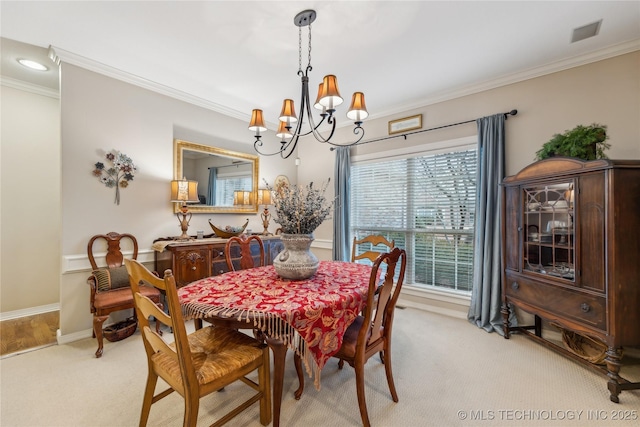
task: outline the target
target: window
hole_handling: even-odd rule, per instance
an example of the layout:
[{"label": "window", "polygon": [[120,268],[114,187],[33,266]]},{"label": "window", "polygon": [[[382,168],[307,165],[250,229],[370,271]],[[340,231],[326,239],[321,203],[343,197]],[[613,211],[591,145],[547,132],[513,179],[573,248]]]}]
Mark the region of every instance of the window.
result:
[{"label": "window", "polygon": [[234,202],[234,192],[237,190],[251,191],[252,187],[252,177],[221,177],[218,174],[218,178],[216,181],[216,204],[223,206],[233,206]]},{"label": "window", "polygon": [[389,156],[383,153],[386,157],[361,161],[355,156],[351,173],[351,233],[359,238],[369,234],[382,234],[389,240],[394,239],[396,246],[407,249],[408,259],[405,283],[418,287],[431,288],[469,293],[472,288],[473,260],[473,233],[475,210],[477,156],[477,144],[470,144],[467,138],[464,146],[454,142],[439,144],[439,150]]}]

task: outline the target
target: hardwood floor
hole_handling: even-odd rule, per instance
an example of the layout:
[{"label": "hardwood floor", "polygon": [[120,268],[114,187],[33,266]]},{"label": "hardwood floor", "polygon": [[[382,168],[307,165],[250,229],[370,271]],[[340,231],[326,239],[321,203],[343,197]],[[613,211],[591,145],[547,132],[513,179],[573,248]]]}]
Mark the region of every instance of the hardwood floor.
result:
[{"label": "hardwood floor", "polygon": [[58,311],[23,317],[18,319],[7,320],[0,322],[0,356],[2,356],[52,344],[57,342],[56,332],[59,327],[59,311]]}]

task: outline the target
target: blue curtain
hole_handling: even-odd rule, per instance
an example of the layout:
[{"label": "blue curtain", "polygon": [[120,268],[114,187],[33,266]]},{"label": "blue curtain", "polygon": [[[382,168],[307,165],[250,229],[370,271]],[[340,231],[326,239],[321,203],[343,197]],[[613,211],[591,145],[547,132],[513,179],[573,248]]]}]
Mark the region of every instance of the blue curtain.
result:
[{"label": "blue curtain", "polygon": [[489,332],[495,331],[503,335],[501,308],[502,301],[501,290],[501,247],[502,201],[500,185],[504,177],[505,165],[505,114],[496,115],[477,119],[478,139],[478,155],[475,229],[473,279],[471,302],[468,314],[468,320]]},{"label": "blue curtain", "polygon": [[333,219],[334,228],[333,233],[333,259],[340,261],[350,261],[350,220],[349,208],[350,196],[350,172],[351,168],[350,161],[350,147],[339,147],[335,150],[336,154],[334,177],[335,201]]},{"label": "blue curtain", "polygon": [[211,167],[209,170],[208,191],[207,194],[207,205],[216,206],[216,190],[217,172],[217,168]]}]

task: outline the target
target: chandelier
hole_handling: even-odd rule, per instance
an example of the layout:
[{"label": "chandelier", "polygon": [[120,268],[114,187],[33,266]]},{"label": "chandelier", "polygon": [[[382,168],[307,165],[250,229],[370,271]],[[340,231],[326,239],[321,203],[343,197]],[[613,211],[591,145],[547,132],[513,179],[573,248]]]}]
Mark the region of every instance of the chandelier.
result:
[{"label": "chandelier", "polygon": [[[302,85],[299,111],[296,117],[293,99],[285,99],[279,119],[279,124],[276,136],[281,139],[279,150],[274,152],[262,152],[261,132],[267,131],[264,122],[262,109],[253,109],[249,126],[250,130],[255,132],[254,148],[260,155],[273,155],[280,154],[282,158],[288,158],[296,148],[300,137],[312,134],[320,143],[327,143],[334,146],[348,146],[357,144],[364,137],[364,130],[361,126],[362,122],[368,115],[365,104],[363,92],[355,92],[352,97],[352,102],[346,117],[354,121],[353,133],[358,137],[355,141],[345,144],[338,144],[331,142],[336,126],[336,120],[334,116],[335,108],[343,102],[338,89],[336,75],[327,75],[319,85],[316,101],[312,106],[310,102],[309,91],[309,73],[312,69],[311,62],[311,24],[316,20],[316,12],[312,10],[306,10],[297,14],[294,19],[294,23],[299,29],[299,69],[297,73],[301,78]],[[302,27],[308,27],[308,63],[305,70],[302,69]],[[316,125],[312,112],[311,106],[321,111],[320,120]],[[326,121],[328,127],[324,130],[329,131],[327,138],[323,137],[318,129]],[[302,126],[305,122],[305,115],[308,122],[308,128]]]}]

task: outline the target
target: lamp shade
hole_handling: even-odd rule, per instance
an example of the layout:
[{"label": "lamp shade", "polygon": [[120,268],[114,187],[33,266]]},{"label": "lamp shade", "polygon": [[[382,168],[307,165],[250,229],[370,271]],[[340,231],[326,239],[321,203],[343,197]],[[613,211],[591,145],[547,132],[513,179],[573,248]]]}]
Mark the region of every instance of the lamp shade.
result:
[{"label": "lamp shade", "polygon": [[243,206],[248,205],[252,205],[254,200],[253,194],[251,191],[237,190],[235,191],[234,192],[234,205]]},{"label": "lamp shade", "polygon": [[289,124],[297,121],[297,117],[295,113],[294,101],[290,99],[284,99],[282,109],[280,115],[279,120],[285,122]]},{"label": "lamp shade", "polygon": [[248,128],[252,131],[260,132],[268,130],[267,129],[264,123],[263,115],[263,111],[259,109],[253,109],[250,123]]},{"label": "lamp shade", "polygon": [[267,189],[259,189],[258,192],[258,205],[270,205],[271,203],[271,191]]},{"label": "lamp shade", "polygon": [[287,123],[280,120],[278,129],[275,135],[283,140],[284,140],[288,138],[291,138],[293,135],[287,127]]},{"label": "lamp shade", "polygon": [[320,99],[322,98],[323,90],[323,83],[320,83],[319,86],[317,95],[316,100],[313,106],[315,108],[319,110],[325,110],[325,107],[321,104],[320,103]]},{"label": "lamp shade", "polygon": [[361,92],[355,92],[352,98],[352,102],[349,110],[347,113],[347,117],[352,120],[356,122],[360,122],[366,118],[368,114],[365,103],[364,94]]},{"label": "lamp shade", "polygon": [[321,105],[329,110],[332,110],[343,102],[343,98],[340,96],[338,87],[337,83],[337,79],[335,75],[328,75],[323,78],[322,89],[322,93],[318,102]]},{"label": "lamp shade", "polygon": [[199,201],[197,190],[198,181],[191,181],[183,178],[182,180],[175,180],[171,181],[171,202],[188,203],[198,203]]},{"label": "lamp shade", "polygon": [[233,202],[234,206],[236,206],[240,205],[243,200],[243,191],[239,190],[235,190],[233,194]]}]

